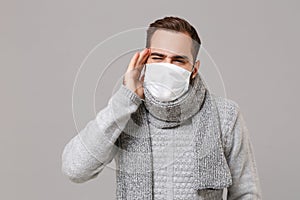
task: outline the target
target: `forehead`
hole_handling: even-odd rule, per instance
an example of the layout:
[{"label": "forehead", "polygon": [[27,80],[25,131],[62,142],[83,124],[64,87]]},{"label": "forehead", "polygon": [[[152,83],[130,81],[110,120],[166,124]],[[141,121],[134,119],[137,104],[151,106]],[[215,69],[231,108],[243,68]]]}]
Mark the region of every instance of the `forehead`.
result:
[{"label": "forehead", "polygon": [[188,35],[184,33],[164,30],[156,30],[153,35],[151,39],[150,48],[153,50],[170,55],[178,54],[179,55],[184,55],[192,59],[192,51],[191,53],[192,47],[192,38]]}]

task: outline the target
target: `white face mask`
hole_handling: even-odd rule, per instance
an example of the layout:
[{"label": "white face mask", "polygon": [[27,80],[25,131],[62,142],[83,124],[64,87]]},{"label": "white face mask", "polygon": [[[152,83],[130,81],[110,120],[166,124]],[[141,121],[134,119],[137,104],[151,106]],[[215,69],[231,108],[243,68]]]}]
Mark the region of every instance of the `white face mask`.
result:
[{"label": "white face mask", "polygon": [[144,81],[144,87],[148,89],[153,96],[160,101],[171,101],[177,99],[188,91],[191,72],[183,68],[173,64],[167,63],[151,63],[146,65]]}]

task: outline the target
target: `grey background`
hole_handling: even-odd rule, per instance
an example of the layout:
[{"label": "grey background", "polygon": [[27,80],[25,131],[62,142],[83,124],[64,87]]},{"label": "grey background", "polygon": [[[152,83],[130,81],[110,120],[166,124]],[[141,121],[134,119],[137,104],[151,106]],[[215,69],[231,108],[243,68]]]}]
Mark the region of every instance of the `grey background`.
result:
[{"label": "grey background", "polygon": [[[255,151],[264,199],[299,199],[298,189],[300,164],[299,159],[299,93],[299,37],[300,33],[299,20],[299,1],[258,0],[238,1],[200,1],[194,2],[182,1],[178,2],[170,1],[106,1],[29,1],[1,1],[0,10],[0,31],[1,129],[1,164],[0,199],[46,200],[55,199],[113,199],[115,195],[115,171],[106,167],[96,179],[82,184],[76,184],[69,181],[61,173],[61,155],[64,145],[77,134],[72,115],[72,88],[77,71],[84,58],[95,45],[116,33],[133,28],[146,26],[155,19],[170,15],[183,17],[196,27],[205,46],[219,67],[225,84],[228,98],[232,99],[240,105],[250,132]],[[108,93],[99,98],[96,110],[102,109],[109,97]],[[81,120],[86,123],[93,118],[92,112],[82,112]],[[127,63],[123,63],[122,70],[126,68]],[[120,73],[120,69],[114,68],[116,73]],[[110,91],[109,87],[103,89]]]}]

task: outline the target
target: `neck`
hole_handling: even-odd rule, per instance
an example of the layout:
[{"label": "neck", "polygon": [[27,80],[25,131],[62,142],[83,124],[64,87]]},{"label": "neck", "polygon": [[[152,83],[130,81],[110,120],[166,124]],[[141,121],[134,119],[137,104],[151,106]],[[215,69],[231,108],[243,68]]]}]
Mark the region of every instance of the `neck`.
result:
[{"label": "neck", "polygon": [[197,74],[195,78],[191,79],[188,91],[184,95],[177,99],[172,101],[166,102],[161,102],[154,98],[146,88],[144,88],[145,101],[144,101],[146,109],[147,109],[149,118],[149,122],[153,124],[158,127],[173,127],[179,125],[183,122],[191,117],[199,111],[204,100],[206,88],[199,74]]}]

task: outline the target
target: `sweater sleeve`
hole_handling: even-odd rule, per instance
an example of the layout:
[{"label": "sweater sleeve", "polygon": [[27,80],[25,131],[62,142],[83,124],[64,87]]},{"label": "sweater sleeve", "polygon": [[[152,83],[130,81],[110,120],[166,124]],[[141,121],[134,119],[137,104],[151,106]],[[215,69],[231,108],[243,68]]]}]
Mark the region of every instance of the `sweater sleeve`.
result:
[{"label": "sweater sleeve", "polygon": [[131,114],[135,112],[143,100],[135,93],[122,84],[118,91],[110,98],[107,106],[98,113],[94,119],[87,123],[84,129],[83,129],[65,145],[62,154],[62,165],[61,169],[63,174],[67,176],[72,182],[78,183],[82,183],[96,177],[102,171],[106,164],[110,163],[118,151],[118,149],[115,143],[122,131],[125,127],[130,118]]},{"label": "sweater sleeve", "polygon": [[233,180],[232,181],[233,184],[228,188],[228,200],[258,200],[262,199],[261,192],[260,184],[253,149],[247,128],[243,117],[239,109],[235,122],[231,131],[227,135],[227,144],[228,150],[226,153],[227,161],[230,168]]}]

